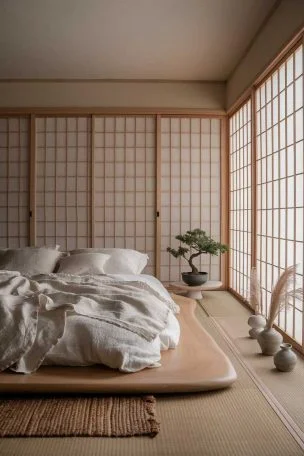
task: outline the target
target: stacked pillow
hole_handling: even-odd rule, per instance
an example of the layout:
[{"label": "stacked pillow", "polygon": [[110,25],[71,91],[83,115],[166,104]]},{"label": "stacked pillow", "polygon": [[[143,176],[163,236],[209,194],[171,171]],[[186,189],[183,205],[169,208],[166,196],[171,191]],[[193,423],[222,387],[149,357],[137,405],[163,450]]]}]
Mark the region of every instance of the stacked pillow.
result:
[{"label": "stacked pillow", "polygon": [[62,261],[58,272],[69,272],[66,269],[63,271],[61,265],[65,263],[74,268],[73,264],[81,263],[84,266],[86,262],[88,266],[94,269],[96,266],[99,268],[99,272],[94,273],[117,274],[140,274],[147,264],[149,258],[147,254],[142,253],[135,250],[115,248],[89,248],[85,249],[78,249],[70,252],[69,263],[66,259]]},{"label": "stacked pillow", "polygon": [[26,273],[31,275],[40,274],[47,274],[54,271],[57,263],[62,256],[62,252],[57,251],[59,246],[53,247],[28,247],[16,249],[8,249],[0,250],[0,270],[5,270],[18,271],[22,273]]},{"label": "stacked pillow", "polygon": [[52,247],[28,247],[16,249],[8,249],[0,250],[0,270],[6,270],[17,271],[31,275],[40,274],[48,274],[55,271],[79,275],[88,274],[129,274],[136,275],[141,273],[147,264],[149,258],[148,255],[131,249],[109,248],[93,248],[79,249],[71,251],[69,257],[58,250],[60,246]]},{"label": "stacked pillow", "polygon": [[60,273],[64,273],[80,275],[89,274],[105,274],[104,267],[105,265],[110,258],[110,255],[99,253],[80,253],[74,255],[68,256],[60,261],[58,272]]}]

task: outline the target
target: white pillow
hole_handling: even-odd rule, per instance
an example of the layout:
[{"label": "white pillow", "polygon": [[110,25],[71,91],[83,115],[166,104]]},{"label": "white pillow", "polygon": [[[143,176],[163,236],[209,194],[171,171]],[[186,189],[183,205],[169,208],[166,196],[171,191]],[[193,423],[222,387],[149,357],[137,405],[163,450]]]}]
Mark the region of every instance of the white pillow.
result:
[{"label": "white pillow", "polygon": [[148,260],[148,255],[136,251],[120,249],[116,249],[111,255],[110,258],[105,266],[105,273],[112,274],[140,274],[143,270],[147,264]]},{"label": "white pillow", "polygon": [[79,275],[90,274],[101,274],[105,273],[104,268],[105,265],[109,259],[110,255],[99,253],[81,253],[77,254],[63,258],[60,262],[58,272],[62,272],[66,273]]},{"label": "white pillow", "polygon": [[27,247],[25,248],[0,250],[0,270],[11,270],[32,275],[37,274],[47,274],[53,272],[59,259],[62,255],[62,253],[55,249],[42,247]]},{"label": "white pillow", "polygon": [[80,249],[74,250],[70,252],[71,256],[81,253],[102,253],[110,256],[110,258],[107,262],[104,268],[105,273],[112,274],[140,274],[143,270],[147,264],[149,258],[147,254],[139,252],[135,250],[130,249],[110,248],[92,248],[88,249]]}]

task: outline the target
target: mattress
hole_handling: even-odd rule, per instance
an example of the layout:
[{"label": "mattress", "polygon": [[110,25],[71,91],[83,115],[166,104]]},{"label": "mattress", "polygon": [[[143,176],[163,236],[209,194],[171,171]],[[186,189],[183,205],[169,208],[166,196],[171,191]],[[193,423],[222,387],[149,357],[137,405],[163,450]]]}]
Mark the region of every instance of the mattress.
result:
[{"label": "mattress", "polygon": [[133,373],[124,373],[102,366],[78,367],[67,367],[41,366],[38,371],[30,375],[21,375],[6,371],[0,373],[0,393],[7,393],[107,393],[116,394],[147,393],[179,393],[205,391],[229,387],[234,383],[237,377],[232,363],[209,334],[200,324],[195,315],[196,301],[180,296],[174,296],[174,300],[180,307],[180,313],[178,317],[181,333],[180,342],[176,349],[162,352],[161,367],[148,369]]}]

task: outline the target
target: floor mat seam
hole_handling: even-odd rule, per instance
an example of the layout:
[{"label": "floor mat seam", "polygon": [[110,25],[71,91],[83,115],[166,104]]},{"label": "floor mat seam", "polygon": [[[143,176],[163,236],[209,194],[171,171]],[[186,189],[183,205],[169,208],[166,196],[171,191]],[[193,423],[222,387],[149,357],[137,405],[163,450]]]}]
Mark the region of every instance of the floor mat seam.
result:
[{"label": "floor mat seam", "polygon": [[269,389],[264,383],[256,374],[249,364],[247,363],[229,335],[216,319],[206,310],[201,299],[198,303],[200,307],[210,319],[214,326],[223,337],[223,338],[240,363],[267,401],[276,414],[278,416],[289,432],[303,450],[304,450],[304,433],[282,405],[275,397]]}]

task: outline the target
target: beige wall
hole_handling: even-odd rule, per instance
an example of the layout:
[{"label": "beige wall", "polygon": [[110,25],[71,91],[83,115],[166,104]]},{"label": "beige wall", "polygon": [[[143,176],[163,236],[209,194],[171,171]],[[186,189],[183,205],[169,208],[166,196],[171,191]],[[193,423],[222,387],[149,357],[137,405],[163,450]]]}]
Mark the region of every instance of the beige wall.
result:
[{"label": "beige wall", "polygon": [[229,79],[227,85],[226,104],[228,110],[238,98],[253,82],[259,74],[263,71],[276,55],[288,42],[304,24],[304,0],[282,0],[255,40],[248,52],[241,61]]},{"label": "beige wall", "polygon": [[104,81],[80,82],[40,82],[0,82],[0,107],[111,107],[118,108],[122,107],[131,108],[191,108],[213,110],[223,110],[225,106],[225,83],[183,82],[108,82]]}]

